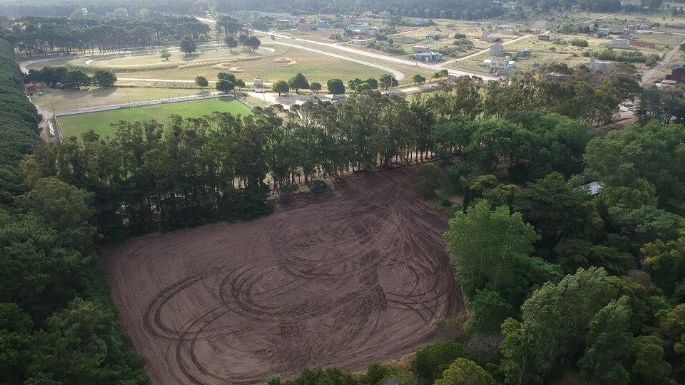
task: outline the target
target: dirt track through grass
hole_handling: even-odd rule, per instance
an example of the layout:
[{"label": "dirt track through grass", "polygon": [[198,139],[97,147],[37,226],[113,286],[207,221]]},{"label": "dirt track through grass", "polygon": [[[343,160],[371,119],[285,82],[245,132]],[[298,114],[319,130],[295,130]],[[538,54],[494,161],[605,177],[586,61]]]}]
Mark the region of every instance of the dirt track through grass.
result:
[{"label": "dirt track through grass", "polygon": [[408,188],[413,171],[401,169],[346,178],[330,196],[283,210],[273,215],[246,223],[220,224],[135,239],[105,253],[106,269],[115,301],[136,350],[148,358],[148,371],[157,385],[203,384],[262,384],[270,374],[279,374],[287,378],[295,377],[304,367],[333,366],[357,370],[373,362],[397,359],[433,339],[437,323],[444,318],[461,312],[463,308],[449,265],[442,234],[447,228],[447,217],[429,211],[415,202]]}]

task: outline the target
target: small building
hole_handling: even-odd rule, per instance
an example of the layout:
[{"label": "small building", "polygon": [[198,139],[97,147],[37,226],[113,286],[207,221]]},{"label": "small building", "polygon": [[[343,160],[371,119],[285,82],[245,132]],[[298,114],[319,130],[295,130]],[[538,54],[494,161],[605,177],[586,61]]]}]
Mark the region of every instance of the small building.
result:
[{"label": "small building", "polygon": [[291,20],[289,19],[278,19],[280,20],[276,20],[275,24],[277,29],[287,29],[292,28],[293,24]]},{"label": "small building", "polygon": [[375,39],[363,37],[358,37],[351,40],[350,39],[350,43],[355,44],[353,45],[367,46],[372,43],[375,42]]},{"label": "small building", "polygon": [[314,29],[312,25],[308,23],[300,23],[297,28],[299,32],[309,32],[313,30]]},{"label": "small building", "polygon": [[489,65],[490,73],[496,76],[506,76],[514,74],[517,72],[516,62],[511,60],[508,57],[503,59],[496,59],[490,60]]},{"label": "small building", "polygon": [[429,47],[425,46],[414,46],[413,45],[412,50],[414,53],[426,53],[431,51],[431,49]]},{"label": "small building", "polygon": [[502,42],[496,42],[491,46],[490,51],[491,56],[498,57],[503,57],[507,55],[507,53],[504,47]]},{"label": "small building", "polygon": [[551,35],[552,34],[548,33],[537,34],[537,39],[540,41],[551,41]]},{"label": "small building", "polygon": [[265,86],[264,81],[260,78],[256,78],[253,83],[253,86],[255,90],[255,92],[263,92]]},{"label": "small building", "polygon": [[511,35],[515,34],[516,30],[514,26],[506,24],[504,25],[499,25],[496,27],[496,31],[500,33]]},{"label": "small building", "polygon": [[516,53],[516,57],[519,58],[527,58],[532,56],[532,50],[528,49],[522,49],[524,50],[520,50]]},{"label": "small building", "polygon": [[481,35],[480,40],[481,40],[492,43],[496,41],[498,39],[492,34],[490,34],[486,32],[485,32]]},{"label": "small building", "polygon": [[590,68],[592,72],[608,73],[612,72],[612,71],[614,67],[614,62],[610,61],[598,60],[594,58],[591,58],[590,64]]},{"label": "small building", "polygon": [[320,30],[321,29],[328,29],[331,27],[328,21],[326,20],[321,20],[316,23],[316,28]]},{"label": "small building", "polygon": [[598,28],[596,32],[596,36],[599,38],[605,38],[609,36],[611,31],[610,30],[609,28]]},{"label": "small building", "polygon": [[619,49],[629,49],[630,47],[630,43],[628,39],[620,38],[615,38],[612,42],[612,48]]},{"label": "small building", "polygon": [[421,52],[413,55],[412,58],[417,61],[422,62],[438,62],[443,60],[443,55],[439,53],[435,52]]},{"label": "small building", "polygon": [[674,69],[673,69],[669,75],[666,75],[666,80],[674,81],[678,83],[685,83],[685,67],[679,67]]}]

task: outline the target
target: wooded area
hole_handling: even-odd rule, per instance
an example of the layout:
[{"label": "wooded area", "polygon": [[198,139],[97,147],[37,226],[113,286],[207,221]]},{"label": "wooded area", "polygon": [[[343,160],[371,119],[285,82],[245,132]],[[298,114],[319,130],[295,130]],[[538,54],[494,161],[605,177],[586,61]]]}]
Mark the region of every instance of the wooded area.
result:
[{"label": "wooded area", "polygon": [[40,178],[21,160],[39,147],[38,116],[34,107],[23,94],[23,78],[15,60],[13,46],[6,41],[0,39],[0,124],[2,128],[0,146],[0,300],[0,384],[54,385],[83,383],[100,384],[149,384],[143,369],[143,360],[130,350],[127,338],[120,328],[105,282],[95,257],[96,232],[91,194],[55,178]]}]

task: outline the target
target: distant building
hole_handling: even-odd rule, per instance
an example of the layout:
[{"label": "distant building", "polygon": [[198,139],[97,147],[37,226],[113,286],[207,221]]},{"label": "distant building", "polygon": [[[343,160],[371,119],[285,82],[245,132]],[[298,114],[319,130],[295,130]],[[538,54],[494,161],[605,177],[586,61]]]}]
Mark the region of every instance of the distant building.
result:
[{"label": "distant building", "polygon": [[614,67],[614,62],[610,61],[598,60],[594,58],[591,58],[590,65],[590,67],[591,71],[595,72],[608,73],[612,72],[612,71]]},{"label": "distant building", "polygon": [[350,43],[355,44],[353,45],[367,46],[373,42],[375,42],[375,39],[362,37],[358,37],[351,40]]},{"label": "distant building", "polygon": [[515,34],[516,30],[514,26],[510,25],[499,25],[496,27],[496,31],[501,33],[511,35]]},{"label": "distant building", "polygon": [[300,23],[297,28],[299,32],[308,32],[313,30],[313,26],[311,24],[307,23]]},{"label": "distant building", "polygon": [[598,28],[596,32],[596,36],[600,38],[605,38],[609,36],[611,31],[610,30],[609,28]]},{"label": "distant building", "polygon": [[666,80],[674,81],[678,83],[685,83],[685,67],[679,67],[672,70],[671,74],[667,75],[666,76]]},{"label": "distant building", "polygon": [[319,29],[328,29],[331,27],[328,21],[324,20],[321,20],[316,23],[316,28]]},{"label": "distant building", "polygon": [[628,39],[620,38],[615,38],[612,42],[612,48],[619,49],[629,49],[630,47],[630,43]]},{"label": "distant building", "polygon": [[417,53],[412,56],[414,60],[422,62],[438,62],[443,60],[443,55],[439,53],[435,52],[419,52],[421,53]]},{"label": "distant building", "polygon": [[516,55],[517,58],[527,58],[531,56],[532,56],[532,51],[529,49],[524,49],[517,52]]},{"label": "distant building", "polygon": [[494,59],[489,61],[489,67],[490,73],[496,76],[506,76],[514,74],[517,72],[516,62],[508,59],[507,57],[502,59]]},{"label": "distant building", "polygon": [[537,34],[537,39],[540,41],[551,41],[551,34],[547,33]]},{"label": "distant building", "polygon": [[494,42],[498,39],[495,36],[486,32],[485,32],[481,35],[480,40],[481,40],[489,42]]},{"label": "distant building", "polygon": [[495,57],[501,57],[506,56],[507,53],[504,47],[502,42],[496,42],[491,46],[490,50],[490,54]]},{"label": "distant building", "polygon": [[255,92],[263,92],[264,88],[264,81],[260,78],[256,78],[253,83],[253,86],[255,90]]}]

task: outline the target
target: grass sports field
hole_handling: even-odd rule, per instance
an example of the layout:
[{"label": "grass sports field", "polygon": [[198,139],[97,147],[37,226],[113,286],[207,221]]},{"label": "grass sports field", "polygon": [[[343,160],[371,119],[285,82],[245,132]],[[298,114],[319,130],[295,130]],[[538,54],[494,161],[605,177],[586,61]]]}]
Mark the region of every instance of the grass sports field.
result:
[{"label": "grass sports field", "polygon": [[163,121],[172,114],[179,115],[183,117],[197,117],[217,112],[227,112],[243,116],[251,114],[251,109],[240,102],[230,98],[218,98],[214,99],[174,103],[90,113],[58,117],[59,130],[64,137],[80,136],[91,129],[101,136],[106,136],[112,134],[114,124],[120,121],[135,121],[154,120]]}]

